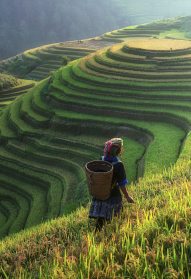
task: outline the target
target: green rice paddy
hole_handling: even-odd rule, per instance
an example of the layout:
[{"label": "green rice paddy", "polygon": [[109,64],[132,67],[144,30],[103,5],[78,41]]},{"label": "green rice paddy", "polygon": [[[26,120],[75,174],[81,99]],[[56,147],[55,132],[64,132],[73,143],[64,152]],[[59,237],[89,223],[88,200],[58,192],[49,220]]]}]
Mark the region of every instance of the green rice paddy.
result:
[{"label": "green rice paddy", "polygon": [[[151,39],[162,32],[156,28],[149,28],[145,26],[140,27],[126,28],[103,35],[102,39],[106,40],[140,36],[144,38],[136,43],[126,42],[93,53],[81,50],[80,56],[88,55],[63,67],[31,88],[24,94],[18,94],[17,98],[3,109],[0,116],[0,236],[2,240],[0,250],[0,277],[5,278],[176,278],[190,278],[190,162],[190,134],[191,120],[190,113],[191,87],[189,70],[191,49],[186,46],[179,52],[180,41],[173,41],[174,47],[166,48],[170,41],[162,39],[163,47],[161,48],[160,39]],[[122,137],[124,141],[124,150],[121,158],[126,168],[128,182],[127,187],[135,202],[134,206],[129,204],[123,199],[124,211],[119,219],[116,218],[97,235],[93,235],[94,220],[87,222],[91,197],[88,192],[84,166],[89,161],[99,159],[103,154],[104,142],[113,137]],[[48,59],[56,71],[54,60],[65,52],[73,56],[76,50],[58,45],[53,45],[26,52],[25,56],[29,59]],[[153,56],[153,46],[158,43]]]},{"label": "green rice paddy", "polygon": [[[172,88],[168,93],[167,89],[171,86],[171,75],[164,73],[164,78],[158,70],[154,61],[148,61],[151,66],[147,68],[148,72],[146,83],[139,78],[143,70],[135,72],[132,82],[133,71],[127,68],[120,72],[115,65],[121,61],[114,60],[111,77],[108,76],[110,68],[105,62],[104,68],[107,74],[102,71],[103,67],[96,58],[98,54],[96,53],[74,62],[56,72],[53,77],[42,81],[25,94],[21,95],[9,106],[3,111],[0,119],[1,137],[3,145],[2,154],[2,160],[7,162],[7,158],[20,164],[26,163],[27,168],[47,170],[52,178],[60,181],[60,198],[57,202],[57,206],[51,207],[49,214],[45,213],[45,219],[68,212],[68,203],[75,208],[76,200],[72,195],[85,178],[84,173],[84,166],[86,162],[101,157],[104,143],[108,138],[123,135],[125,150],[123,159],[127,172],[129,186],[144,174],[151,177],[157,173],[161,173],[166,168],[175,163],[180,152],[181,144],[189,130],[190,124],[190,108],[189,103],[174,96],[172,102]],[[111,47],[114,54],[120,51],[121,55],[127,55],[128,48],[132,43]],[[182,81],[173,84],[173,88],[189,87],[191,83]],[[145,88],[144,94],[146,99],[142,100],[141,95],[137,94],[137,88]],[[160,99],[160,94],[152,92],[152,88],[158,90],[159,85],[164,97]],[[161,81],[155,83],[152,79],[152,70],[155,65],[155,78]],[[50,203],[57,199],[57,194],[53,199],[50,188],[48,196]],[[133,54],[137,61],[144,59],[147,67],[147,58]],[[101,52],[106,60],[110,47]],[[87,63],[91,57],[93,71],[89,68]],[[123,81],[122,74],[124,70],[129,80],[127,78]],[[83,135],[83,151],[78,145],[82,140]],[[35,218],[35,222],[41,222],[42,217]],[[53,144],[51,142],[57,139],[61,142]],[[52,49],[53,54],[60,51]],[[148,39],[148,48],[152,41]],[[95,142],[93,136],[100,140]],[[143,40],[144,48],[147,41]],[[139,61],[135,67],[139,68]],[[184,76],[182,70],[180,77]],[[189,97],[189,92],[187,91],[186,96]],[[123,67],[126,62],[122,62]],[[167,91],[162,91],[163,87]],[[112,63],[111,56],[109,60]],[[165,84],[163,81],[165,76]],[[149,96],[153,95],[153,99]]]},{"label": "green rice paddy", "polygon": [[21,81],[20,81],[12,76],[10,75],[0,73],[0,91],[4,90],[11,87],[21,84]]},{"label": "green rice paddy", "polygon": [[[35,70],[33,65],[29,73],[24,73],[22,77],[23,78],[27,78],[28,80],[32,80],[39,81],[44,79],[50,76],[52,72],[58,70],[62,65],[61,61],[62,57],[63,56],[67,56],[71,61],[74,60],[78,59],[96,51],[96,49],[84,48],[80,46],[81,47],[71,47],[61,43],[56,43],[58,44],[53,44],[28,50],[19,55],[19,59],[22,63],[24,61],[23,60],[28,63],[29,66],[32,62],[32,64],[35,65]],[[8,70],[8,64],[1,65],[4,69]],[[17,71],[21,70],[19,67]],[[1,82],[0,85],[1,87]]]}]

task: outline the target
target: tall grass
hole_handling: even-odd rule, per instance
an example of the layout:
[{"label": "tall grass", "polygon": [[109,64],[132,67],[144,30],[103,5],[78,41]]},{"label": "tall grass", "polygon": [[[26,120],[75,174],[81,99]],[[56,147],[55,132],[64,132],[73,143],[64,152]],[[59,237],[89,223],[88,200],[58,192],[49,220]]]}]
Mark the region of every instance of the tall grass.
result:
[{"label": "tall grass", "polygon": [[96,234],[93,233],[94,221],[88,221],[89,202],[86,208],[81,207],[74,213],[66,217],[62,217],[6,238],[1,243],[0,254],[1,268],[0,275],[4,278],[124,278],[190,278],[190,239],[191,203],[190,198],[191,136],[189,135],[186,141],[183,152],[175,165],[154,177],[148,177],[141,180],[136,184],[131,184],[128,188],[136,203],[132,205],[123,200],[124,204],[124,210],[120,218],[115,218],[109,223],[105,225],[102,231]]},{"label": "tall grass", "polygon": [[[85,59],[70,64],[53,75],[54,81],[50,90],[57,89],[56,94],[50,94],[48,80],[44,81],[26,95],[19,98],[3,113],[0,121],[1,137],[7,135],[7,139],[22,135],[22,140],[9,141],[5,148],[0,148],[1,165],[13,174],[11,178],[4,178],[4,182],[11,183],[9,190],[1,188],[1,195],[9,195],[14,179],[18,178],[16,171],[32,180],[27,187],[22,181],[19,186],[20,177],[17,182],[18,190],[26,191],[35,179],[41,179],[48,195],[42,196],[32,188],[27,192],[35,199],[24,206],[24,196],[17,196],[15,183],[15,203],[11,204],[8,199],[0,201],[0,206],[4,213],[0,215],[1,220],[0,224],[8,230],[13,219],[24,213],[24,209],[34,208],[36,202],[44,199],[44,204],[39,204],[42,215],[31,213],[31,219],[26,222],[25,230],[4,238],[0,246],[0,278],[113,278],[157,278],[171,279],[190,278],[191,251],[190,247],[191,219],[190,180],[191,154],[191,133],[187,137],[181,155],[177,160],[185,134],[185,127],[177,127],[169,124],[152,121],[155,114],[159,116],[174,116],[174,123],[179,126],[190,122],[189,105],[184,102],[179,102],[176,108],[185,107],[184,111],[176,111],[171,102],[171,98],[174,94],[173,89],[189,89],[190,82],[168,83],[164,82],[152,83],[127,81],[106,75],[96,76],[86,67]],[[147,149],[144,162],[145,176],[135,183],[136,161],[141,158],[145,150],[143,146],[124,137],[125,156],[121,158],[126,167],[129,183],[127,187],[136,204],[130,204],[123,198],[124,210],[120,216],[105,224],[101,232],[94,234],[95,220],[88,220],[90,202],[84,172],[84,161],[94,157],[103,150],[104,140],[114,131],[121,137],[119,126],[133,128],[142,136],[154,139]],[[146,60],[144,56],[125,54],[121,48],[124,44],[111,48],[119,67],[124,68],[131,67],[131,62],[126,66],[118,60],[125,58]],[[59,55],[49,53],[49,49],[39,48],[32,53],[26,52],[27,59],[36,59],[39,54],[54,59]],[[43,122],[48,116],[52,129],[35,129],[31,127],[32,119]],[[124,117],[123,112],[132,108],[142,117],[132,121],[129,116]],[[101,129],[104,133],[99,137],[83,133],[87,124],[89,131]],[[107,58],[107,54],[99,53],[105,65],[110,66],[113,60]],[[136,99],[140,97],[151,98],[141,108]],[[29,228],[39,217],[44,217],[44,223],[35,227]],[[56,124],[62,129],[57,135],[53,128]],[[139,67],[141,71],[150,67],[146,63]],[[144,121],[143,115],[150,114],[149,122]],[[82,205],[74,213],[67,214],[76,208],[77,203]],[[56,108],[56,102],[64,106],[64,110]],[[159,106],[148,109],[147,104],[151,106],[156,102]],[[160,96],[166,97],[169,101],[157,100]],[[129,92],[134,99],[124,99]],[[181,93],[185,97],[190,95],[190,91]],[[115,37],[115,33],[104,36]],[[102,106],[101,101],[110,104]],[[66,134],[70,130],[69,125],[73,125],[70,133]],[[111,114],[118,110],[119,114]],[[22,208],[19,212],[17,204]],[[151,99],[152,93],[156,100]],[[98,92],[100,98],[95,98]],[[159,91],[159,95],[152,91]],[[33,197],[37,193],[38,199]],[[45,208],[46,201],[49,208]],[[60,52],[52,49],[54,53]],[[109,103],[110,98],[113,102]]]}]

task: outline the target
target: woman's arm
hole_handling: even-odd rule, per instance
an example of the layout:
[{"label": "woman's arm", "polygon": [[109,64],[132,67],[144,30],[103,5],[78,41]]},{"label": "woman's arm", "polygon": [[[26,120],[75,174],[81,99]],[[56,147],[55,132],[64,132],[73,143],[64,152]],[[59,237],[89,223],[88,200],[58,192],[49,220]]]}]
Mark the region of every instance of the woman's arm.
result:
[{"label": "woman's arm", "polygon": [[124,186],[120,186],[121,191],[122,191],[126,198],[129,203],[134,203],[133,199],[129,196],[128,191],[127,193],[126,185],[122,185]]}]

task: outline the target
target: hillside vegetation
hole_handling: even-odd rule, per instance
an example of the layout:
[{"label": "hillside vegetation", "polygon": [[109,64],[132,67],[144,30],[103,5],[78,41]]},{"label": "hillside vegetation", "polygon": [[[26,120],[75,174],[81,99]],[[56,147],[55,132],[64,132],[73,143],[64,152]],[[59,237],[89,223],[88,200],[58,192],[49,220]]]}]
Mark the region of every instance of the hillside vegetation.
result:
[{"label": "hillside vegetation", "polygon": [[0,63],[0,71],[5,70],[11,74],[15,75],[16,77],[35,80],[35,81],[39,81],[50,76],[55,71],[59,69],[62,65],[62,57],[67,56],[70,61],[78,59],[96,51],[98,49],[102,49],[107,46],[111,46],[120,42],[128,42],[148,38],[163,38],[174,39],[189,40],[190,34],[190,27],[191,16],[184,16],[173,19],[160,20],[146,24],[132,26],[113,31],[91,39],[56,43],[43,46],[28,50],[9,59],[5,60]]},{"label": "hillside vegetation", "polygon": [[22,78],[38,81],[42,80],[48,77],[55,71],[59,69],[63,65],[62,61],[62,57],[67,57],[69,61],[72,61],[78,59],[96,51],[99,48],[103,48],[98,45],[93,44],[93,47],[89,42],[90,48],[87,47],[86,40],[82,42],[76,42],[75,47],[71,46],[71,42],[60,43],[48,45],[32,49],[26,51],[21,54],[4,61],[0,65],[0,69],[1,71],[5,70],[11,74],[17,77]]},{"label": "hillside vegetation", "polygon": [[158,278],[190,278],[191,253],[190,248],[190,227],[191,215],[190,192],[190,155],[191,138],[189,134],[181,156],[174,166],[151,178],[144,178],[136,184],[132,184],[128,187],[133,196],[136,203],[132,206],[123,200],[125,209],[120,219],[114,218],[100,233],[94,234],[93,230],[95,225],[95,221],[87,222],[90,203],[66,217],[59,218],[6,238],[1,242],[0,255],[1,270],[0,274],[1,278],[98,278]]},{"label": "hillside vegetation", "polygon": [[[11,5],[8,1],[2,0],[0,14],[0,61],[16,55],[28,49],[35,48],[44,45],[73,40],[80,40],[94,37],[109,31],[129,26],[147,23],[155,20],[162,19],[172,18],[185,15],[189,15],[191,4],[189,0],[184,0],[184,4],[179,0],[145,0],[143,5],[142,0],[129,1],[123,0],[97,0],[93,1],[83,0],[72,0],[69,2],[66,0],[34,0],[32,4],[30,0],[14,0]],[[190,21],[187,25],[187,32],[191,32]]]},{"label": "hillside vegetation", "polygon": [[18,79],[10,75],[4,74],[0,74],[0,89],[1,87],[0,94],[0,110],[8,105],[19,96],[22,94],[26,93],[27,91],[35,85],[35,82],[32,82],[29,80]]},{"label": "hillside vegetation", "polygon": [[33,3],[29,0],[12,1],[11,5],[5,0],[1,1],[0,18],[0,60],[6,59],[9,57],[14,56],[28,49],[35,48],[44,45],[56,43],[63,41],[80,40],[95,37],[109,30],[117,29],[124,26],[124,22],[120,22],[120,14],[117,13],[118,1],[114,0],[107,0],[103,1],[99,0],[92,1],[86,0],[72,0],[69,2],[66,0],[48,0],[34,0]]},{"label": "hillside vegetation", "polygon": [[[161,34],[166,31],[163,25],[158,27],[133,27],[124,31],[126,37],[130,33],[131,38],[137,38],[140,28],[144,30],[142,40],[124,42],[93,52],[89,51],[88,56],[72,61],[51,74],[51,76],[41,81],[26,93],[19,96],[2,110],[0,117],[0,233],[1,242],[0,255],[1,268],[0,273],[1,278],[166,278],[189,278],[191,261],[190,248],[190,174],[191,81],[191,42],[168,39],[164,39]],[[136,203],[131,205],[124,201],[124,212],[119,220],[115,218],[111,223],[106,225],[103,231],[96,235],[92,233],[95,224],[94,220],[87,222],[90,198],[86,182],[84,166],[88,161],[98,159],[102,155],[105,141],[113,137],[122,137],[124,141],[124,154],[122,158],[127,170],[128,188]],[[48,48],[54,52],[62,51],[63,45],[60,49]],[[39,56],[31,54],[33,59]],[[161,31],[156,34],[157,29]]]},{"label": "hillside vegetation", "polygon": [[40,61],[39,65],[32,71],[28,74],[27,78],[32,79],[39,79],[41,80],[50,76],[51,72],[51,71],[55,71],[58,70],[62,65],[63,67],[62,61],[62,57],[64,56],[68,57],[69,60],[75,60],[88,55],[89,54],[96,51],[97,50],[86,48],[84,48],[80,46],[78,47],[71,47],[66,45],[62,45],[62,43],[54,45],[52,45],[43,47],[28,51],[25,51],[22,55],[23,59],[27,61],[33,61],[33,63]]},{"label": "hillside vegetation", "polygon": [[[6,235],[37,224],[42,221],[60,216],[76,208],[80,202],[87,202],[89,197],[85,179],[84,166],[86,162],[99,157],[102,153],[104,143],[108,137],[117,136],[123,136],[125,142],[125,156],[123,160],[128,170],[128,179],[130,183],[145,174],[151,176],[176,162],[181,148],[181,144],[189,130],[190,123],[189,90],[191,85],[190,83],[189,60],[191,43],[188,42],[184,49],[175,49],[179,42],[161,39],[161,44],[170,43],[170,50],[158,50],[154,53],[149,51],[157,39],[150,39],[143,41],[143,48],[138,47],[141,42],[137,41],[138,49],[134,43],[127,43],[118,44],[91,54],[84,58],[71,62],[66,66],[59,69],[51,78],[43,80],[26,94],[20,96],[3,111],[0,120],[1,140],[2,144],[0,148],[1,168],[2,194],[5,198],[1,202],[3,221],[0,231],[2,237]],[[15,210],[11,206],[7,195],[11,197]],[[84,191],[84,200],[79,195],[80,191]],[[16,211],[17,217],[13,217]],[[37,209],[41,205],[41,210]]]},{"label": "hillside vegetation", "polygon": [[21,84],[21,83],[22,82],[10,75],[2,74],[0,72],[0,90],[1,92],[4,88],[5,89]]},{"label": "hillside vegetation", "polygon": [[179,16],[181,17],[173,18],[169,18],[161,20],[154,21],[150,23],[138,25],[129,26],[121,29],[115,30],[111,32],[108,32],[97,38],[102,40],[120,42],[128,42],[134,38],[134,40],[140,39],[145,37],[164,38],[177,39],[186,40],[190,38],[190,27],[191,17],[189,16]]}]

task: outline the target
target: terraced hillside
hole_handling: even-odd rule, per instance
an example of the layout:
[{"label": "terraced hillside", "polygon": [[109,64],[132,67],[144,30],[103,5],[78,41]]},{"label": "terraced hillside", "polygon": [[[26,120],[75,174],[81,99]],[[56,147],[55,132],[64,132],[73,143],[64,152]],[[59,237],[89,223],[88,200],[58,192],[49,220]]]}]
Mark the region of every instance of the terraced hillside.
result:
[{"label": "terraced hillside", "polygon": [[37,78],[41,77],[41,79],[50,76],[50,71],[54,71],[59,69],[62,65],[61,60],[62,56],[66,56],[72,61],[78,59],[91,53],[96,51],[93,49],[84,48],[78,47],[70,47],[65,45],[59,44],[47,47],[39,48],[33,51],[33,50],[28,51],[24,52],[22,56],[26,59],[41,59],[42,63],[34,70],[29,74],[29,78]]},{"label": "terraced hillside", "polygon": [[169,19],[161,20],[145,24],[126,27],[121,29],[106,33],[100,36],[90,39],[85,40],[64,42],[47,45],[28,50],[15,56],[0,62],[0,71],[5,70],[14,75],[20,78],[30,79],[38,81],[48,77],[62,66],[61,60],[62,56],[67,56],[72,61],[83,57],[107,46],[111,46],[120,42],[130,42],[130,41],[154,37],[155,38],[181,39],[188,40],[188,36],[183,32],[185,21],[190,19],[183,16],[175,19]]},{"label": "terraced hillside", "polygon": [[78,206],[81,201],[84,205],[89,198],[84,169],[85,163],[91,160],[98,159],[103,153],[104,142],[110,137],[122,137],[124,141],[124,155],[122,159],[127,169],[127,176],[130,183],[143,175],[152,176],[175,163],[180,153],[183,141],[190,130],[191,117],[190,110],[191,90],[190,74],[191,42],[168,40],[147,39],[139,41],[119,44],[96,52],[85,57],[69,63],[66,67],[62,67],[49,78],[44,80],[24,94],[19,97],[2,111],[0,118],[0,171],[1,175],[0,192],[0,237],[35,225],[45,220],[54,218],[70,212]]},{"label": "terraced hillside", "polygon": [[101,39],[108,41],[123,42],[129,40],[129,38],[139,39],[143,37],[143,38],[146,37],[146,38],[156,36],[154,35],[159,35],[162,30],[160,30],[157,28],[150,28],[146,26],[145,27],[140,25],[141,26],[132,26],[124,28],[103,34],[101,37]]},{"label": "terraced hillside", "polygon": [[14,77],[10,75],[8,75],[4,73],[1,73],[0,71],[0,91],[4,90],[11,87],[16,86],[22,83],[21,82],[21,81]]},{"label": "terraced hillside", "polygon": [[179,35],[183,40],[182,34],[184,35],[185,33],[179,31],[181,27],[182,23],[180,18],[179,22],[177,19],[177,21],[173,20],[174,21],[170,24],[163,24],[160,20],[158,24],[157,25],[157,21],[149,24],[136,25],[127,27],[117,30],[103,34],[100,38],[102,40],[120,42],[125,42],[132,41],[132,37],[135,40],[143,38],[148,38],[157,37],[161,35],[159,34],[165,34],[165,36],[169,35],[170,36],[175,33],[175,34],[179,33]]},{"label": "terraced hillside", "polygon": [[[66,42],[62,43],[47,45],[37,48],[28,50],[21,54],[16,56],[20,59],[14,62],[18,64],[14,68],[14,74],[21,72],[22,76],[28,74],[26,78],[36,80],[41,80],[50,76],[51,72],[59,69],[62,65],[61,60],[62,56],[66,56],[72,61],[85,56],[91,53],[96,51],[96,49],[90,49],[86,47],[84,48],[79,42],[76,47],[69,46],[71,44]],[[1,67],[7,70],[9,70],[12,61],[13,64],[15,57],[13,57],[8,60],[4,61],[4,64],[0,64]],[[23,67],[25,67],[27,71],[23,72]],[[23,65],[23,61],[28,62]],[[12,73],[11,68],[10,71]]]},{"label": "terraced hillside", "polygon": [[11,85],[6,85],[7,87],[0,91],[0,110],[11,103],[12,103],[13,99],[14,100],[19,96],[25,93],[31,88],[35,86],[35,82],[33,82],[29,80],[25,80],[17,79],[16,83],[12,85],[14,86],[13,87],[9,87]]}]

